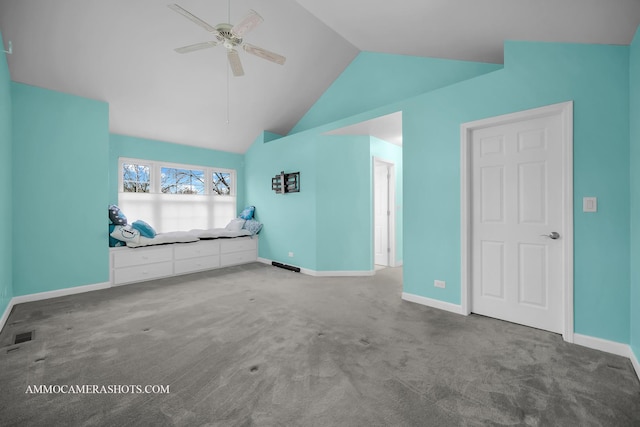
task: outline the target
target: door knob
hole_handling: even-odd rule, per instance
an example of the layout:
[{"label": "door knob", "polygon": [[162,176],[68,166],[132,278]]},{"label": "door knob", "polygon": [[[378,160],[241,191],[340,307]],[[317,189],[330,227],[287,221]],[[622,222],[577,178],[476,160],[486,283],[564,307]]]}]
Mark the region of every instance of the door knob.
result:
[{"label": "door knob", "polygon": [[559,238],[560,236],[560,234],[559,233],[554,231],[549,234],[543,234],[540,236],[549,237],[551,239],[555,240]]}]

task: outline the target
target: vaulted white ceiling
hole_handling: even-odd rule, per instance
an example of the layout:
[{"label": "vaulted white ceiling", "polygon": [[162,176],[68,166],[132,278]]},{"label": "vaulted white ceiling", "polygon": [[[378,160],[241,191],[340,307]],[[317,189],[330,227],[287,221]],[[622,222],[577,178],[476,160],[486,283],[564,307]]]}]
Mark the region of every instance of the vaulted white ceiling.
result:
[{"label": "vaulted white ceiling", "polygon": [[640,21],[640,0],[400,0],[395,2],[376,0],[232,0],[230,14],[232,24],[238,22],[250,8],[264,17],[264,23],[246,36],[246,41],[284,55],[288,59],[283,67],[240,51],[245,71],[244,77],[229,77],[224,48],[220,46],[183,55],[174,52],[174,48],[213,39],[211,34],[166,7],[174,1],[212,25],[229,21],[226,0],[102,0],[0,0],[0,27],[4,40],[13,42],[13,54],[7,56],[12,79],[19,82],[105,101],[110,105],[110,132],[242,153],[247,149],[263,129],[286,135],[360,50],[498,63],[502,61],[502,43],[506,39],[617,44],[629,44]]},{"label": "vaulted white ceiling", "polygon": [[304,7],[360,50],[484,62],[501,63],[503,56],[503,41],[516,40],[608,44],[630,44],[640,21],[640,0],[400,0],[396,1],[380,0],[296,0]]}]

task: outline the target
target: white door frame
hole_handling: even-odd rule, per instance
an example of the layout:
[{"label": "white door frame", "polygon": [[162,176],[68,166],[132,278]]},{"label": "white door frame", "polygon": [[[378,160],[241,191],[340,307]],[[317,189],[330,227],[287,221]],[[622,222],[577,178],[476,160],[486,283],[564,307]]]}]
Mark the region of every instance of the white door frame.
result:
[{"label": "white door frame", "polygon": [[389,165],[388,196],[388,208],[390,212],[388,219],[388,244],[390,249],[388,262],[390,267],[396,267],[396,223],[395,212],[396,196],[395,191],[396,187],[395,170],[395,164],[388,160],[378,157],[373,156],[371,169],[372,177],[372,223],[372,234],[371,238],[373,262],[375,265],[375,178],[375,167],[376,163],[383,163]]},{"label": "white door frame", "polygon": [[461,304],[462,314],[468,315],[471,311],[470,297],[471,293],[471,221],[471,151],[472,134],[474,130],[543,117],[560,115],[563,125],[562,141],[563,147],[563,181],[562,185],[563,207],[563,223],[561,231],[563,238],[563,313],[563,339],[568,342],[574,342],[574,281],[573,266],[574,262],[573,237],[573,100],[547,106],[461,124]]}]

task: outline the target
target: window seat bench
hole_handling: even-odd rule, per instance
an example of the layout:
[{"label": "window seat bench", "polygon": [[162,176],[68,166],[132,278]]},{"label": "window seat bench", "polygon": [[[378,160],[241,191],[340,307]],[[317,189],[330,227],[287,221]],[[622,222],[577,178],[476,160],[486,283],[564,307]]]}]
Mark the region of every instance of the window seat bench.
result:
[{"label": "window seat bench", "polygon": [[249,263],[257,261],[258,247],[258,235],[233,238],[223,238],[184,243],[174,243],[162,245],[135,248],[123,247],[110,248],[110,283],[114,286],[208,270],[229,266]]}]

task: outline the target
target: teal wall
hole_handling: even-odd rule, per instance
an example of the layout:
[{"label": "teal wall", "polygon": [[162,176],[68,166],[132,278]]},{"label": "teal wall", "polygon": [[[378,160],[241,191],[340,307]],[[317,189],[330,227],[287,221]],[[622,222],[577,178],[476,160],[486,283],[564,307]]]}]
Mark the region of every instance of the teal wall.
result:
[{"label": "teal wall", "polygon": [[[324,128],[278,138],[268,133],[257,139],[246,154],[247,203],[256,205],[256,217],[265,224],[260,236],[260,257],[318,271],[371,271],[373,267],[372,176],[372,157],[376,156],[396,163],[396,175],[398,195],[397,208],[397,260],[402,261],[402,148],[368,136],[334,135],[324,135]],[[271,189],[271,178],[282,170],[289,172],[301,171],[301,192],[283,195],[275,194]],[[287,255],[293,251],[293,258]]]},{"label": "teal wall", "polygon": [[244,171],[244,155],[183,145],[166,142],[116,134],[111,134],[109,146],[109,204],[118,204],[118,157],[125,157],[184,164],[218,167],[236,170],[236,175],[238,182],[236,186],[237,194],[237,208],[240,212],[244,206],[244,192],[245,188],[242,182]]},{"label": "teal wall", "polygon": [[[420,215],[405,215],[404,259],[404,291],[456,304],[460,304],[460,123],[565,101],[574,100],[574,138],[575,332],[618,342],[629,342],[629,180],[629,47],[623,46],[583,45],[522,42],[507,42],[505,46],[505,69],[435,91],[407,102],[403,109],[405,194],[405,212],[416,212]],[[598,196],[598,213],[582,213],[583,196]],[[433,279],[446,280],[447,289],[433,288]]]},{"label": "teal wall", "polygon": [[640,30],[639,28],[630,47],[630,155],[631,185],[631,253],[630,257],[631,273],[630,306],[631,319],[630,342],[633,351],[637,359],[640,360]]},{"label": "teal wall", "polygon": [[317,258],[316,269],[320,271],[371,271],[373,266],[372,232],[373,228],[371,217],[372,208],[370,142],[369,136],[322,136],[315,140],[316,149],[317,175],[316,180]]},{"label": "teal wall", "polygon": [[[396,255],[395,259],[396,263],[402,262],[403,258],[403,176],[402,147],[387,142],[371,136],[370,155],[395,164],[395,195],[396,199],[395,204],[395,222],[396,244]],[[371,188],[371,194],[373,194],[373,188]],[[371,171],[371,176],[373,175],[373,171]]]},{"label": "teal wall", "polygon": [[[265,133],[257,138],[245,155],[245,166],[246,204],[256,206],[255,218],[264,224],[260,233],[259,252],[260,257],[306,268],[313,270],[317,269],[316,256],[316,178],[317,163],[316,158],[316,136],[310,134],[307,138],[301,137],[290,137],[275,139],[273,134]],[[278,194],[271,190],[271,178],[282,172],[300,172],[300,193]],[[288,256],[289,251],[294,253],[294,258]]]},{"label": "teal wall", "polygon": [[309,110],[290,132],[292,134],[338,120],[423,93],[502,68],[502,65],[432,58],[365,52],[361,52]]},{"label": "teal wall", "polygon": [[13,279],[15,295],[23,295],[108,281],[108,243],[105,231],[108,197],[108,107],[106,103],[12,82],[13,120],[13,170],[17,177],[13,182]]},{"label": "teal wall", "polygon": [[[368,271],[373,268],[372,183],[372,156],[387,158],[396,163],[397,181],[396,225],[397,235],[396,261],[403,260],[403,185],[402,149],[367,136],[328,136],[325,132],[399,110],[392,102],[502,68],[498,65],[362,52],[347,68],[286,137],[266,133],[260,136],[245,155],[247,204],[256,204],[259,219],[266,225],[261,232],[260,257],[319,271]],[[270,190],[271,177],[283,169],[288,172],[301,170],[301,194],[277,195]],[[294,258],[288,257],[288,252],[294,252]],[[381,107],[372,113],[374,107]],[[336,191],[338,185],[343,191]]]},{"label": "teal wall", "polygon": [[[12,232],[13,228],[12,211],[12,123],[11,88],[10,75],[5,55],[3,52],[0,56],[0,180],[3,184],[0,191],[0,318],[7,307],[13,295],[13,281],[12,264],[13,260],[12,249]],[[4,46],[2,37],[0,33],[0,45]]]}]

